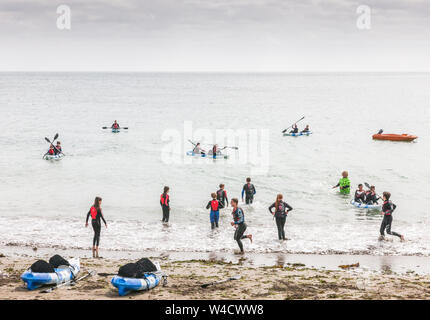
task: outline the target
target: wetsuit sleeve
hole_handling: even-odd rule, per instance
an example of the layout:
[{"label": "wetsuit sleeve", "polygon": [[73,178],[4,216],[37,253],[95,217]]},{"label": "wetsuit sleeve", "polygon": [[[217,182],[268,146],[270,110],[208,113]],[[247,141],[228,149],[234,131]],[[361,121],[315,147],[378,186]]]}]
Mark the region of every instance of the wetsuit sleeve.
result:
[{"label": "wetsuit sleeve", "polygon": [[102,213],[102,211],[100,208],[100,213],[99,211],[102,221],[103,219],[104,224],[106,225],[107,224]]},{"label": "wetsuit sleeve", "polygon": [[206,207],[206,209],[209,209],[211,206],[211,201],[209,201]]},{"label": "wetsuit sleeve", "polygon": [[245,191],[245,186],[244,184],[242,191],[242,192],[241,194],[243,199]]},{"label": "wetsuit sleeve", "polygon": [[336,186],[335,184],[335,188],[340,186],[339,182]]},{"label": "wetsuit sleeve", "polygon": [[269,212],[273,214],[272,210],[275,206],[275,204],[274,202],[271,206],[270,205],[268,209],[269,211]]},{"label": "wetsuit sleeve", "polygon": [[242,210],[238,208],[237,210],[237,214],[238,218],[237,221],[234,222],[234,224],[242,224],[244,221],[244,215]]},{"label": "wetsuit sleeve", "polygon": [[254,185],[252,185],[254,193],[253,191],[254,196],[256,194],[256,190]]},{"label": "wetsuit sleeve", "polygon": [[394,204],[392,204],[392,213],[396,208],[397,206]]},{"label": "wetsuit sleeve", "polygon": [[287,208],[288,211],[292,211],[294,209],[289,205],[290,204],[284,203],[286,208]]},{"label": "wetsuit sleeve", "polygon": [[91,210],[89,210],[86,217],[86,222],[87,224],[90,216],[90,214]]}]

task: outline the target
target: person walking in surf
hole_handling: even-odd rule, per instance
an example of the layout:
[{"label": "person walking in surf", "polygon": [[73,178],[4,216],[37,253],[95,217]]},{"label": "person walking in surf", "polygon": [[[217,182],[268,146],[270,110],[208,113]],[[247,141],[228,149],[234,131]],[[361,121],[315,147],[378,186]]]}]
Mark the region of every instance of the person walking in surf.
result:
[{"label": "person walking in surf", "polygon": [[224,190],[225,186],[224,184],[220,184],[219,187],[220,189],[216,192],[217,198],[220,204],[220,208],[222,209],[223,208],[228,207],[228,199],[226,191]]},{"label": "person walking in surf", "polygon": [[384,216],[381,224],[380,231],[380,235],[379,239],[380,241],[385,239],[385,236],[384,231],[386,230],[388,234],[393,235],[399,237],[402,242],[405,240],[403,235],[400,234],[393,231],[391,231],[391,226],[393,218],[392,219],[392,214],[395,209],[396,209],[396,205],[390,201],[391,194],[388,192],[383,192],[383,200],[384,202],[382,208],[381,214],[385,215]]},{"label": "person walking in surf", "polygon": [[242,254],[244,253],[243,244],[241,240],[244,239],[248,238],[251,242],[252,244],[252,235],[244,235],[245,230],[246,232],[247,226],[245,223],[245,218],[244,213],[242,209],[238,207],[238,199],[234,197],[231,201],[231,205],[233,209],[232,213],[233,219],[231,223],[232,226],[235,227],[234,240],[237,241],[238,245],[240,249],[240,253]]},{"label": "person walking in surf", "polygon": [[162,218],[162,222],[166,223],[169,221],[170,209],[170,198],[168,194],[169,192],[169,187],[167,186],[165,186],[163,192],[160,197],[160,204],[162,208],[162,212],[163,214]]},{"label": "person walking in surf", "polygon": [[99,248],[101,228],[101,221],[102,219],[107,229],[107,224],[102,213],[101,205],[102,199],[103,198],[97,197],[96,196],[93,206],[92,206],[87,214],[85,227],[88,227],[88,222],[90,215],[91,217],[91,223],[94,231],[93,244],[92,250],[93,258],[99,258]]},{"label": "person walking in surf", "polygon": [[350,188],[351,184],[349,179],[348,176],[348,171],[343,171],[342,173],[342,177],[339,181],[337,185],[333,186],[333,189],[339,187],[339,190],[341,194],[346,195],[350,194]]},{"label": "person walking in surf", "polygon": [[242,203],[244,200],[244,194],[245,196],[245,200],[246,204],[252,204],[253,202],[254,194],[255,196],[256,192],[255,188],[253,184],[251,184],[251,178],[249,177],[247,178],[246,179],[246,183],[243,187],[242,192]]},{"label": "person walking in surf", "polygon": [[[282,194],[278,194],[276,200],[269,208],[270,213],[275,217],[276,223],[278,231],[278,236],[279,240],[286,240],[284,226],[285,226],[286,218],[288,213],[293,210],[293,208],[285,202],[283,200],[283,196]],[[273,213],[272,209],[274,208],[276,209]]]},{"label": "person walking in surf", "polygon": [[219,226],[219,208],[221,207],[220,203],[217,199],[217,194],[215,193],[213,193],[211,194],[212,200],[209,201],[206,207],[206,209],[211,209],[210,211],[210,215],[211,229],[218,228]]}]

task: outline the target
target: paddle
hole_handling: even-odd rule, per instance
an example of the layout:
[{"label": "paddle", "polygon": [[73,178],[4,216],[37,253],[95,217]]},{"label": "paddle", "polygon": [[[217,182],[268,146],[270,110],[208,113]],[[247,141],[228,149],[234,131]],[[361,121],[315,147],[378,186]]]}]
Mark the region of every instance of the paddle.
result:
[{"label": "paddle", "polygon": [[[108,127],[104,126],[106,127],[102,127],[102,129],[114,129],[112,127]],[[117,129],[123,129],[128,130],[128,127],[121,127],[119,128]]]},{"label": "paddle", "polygon": [[282,131],[282,133],[284,133],[290,128],[294,125],[296,124],[305,118],[304,115],[303,117],[291,125],[287,128]]},{"label": "paddle", "polygon": [[[370,191],[371,187],[367,182],[364,182],[364,184]],[[375,195],[379,198],[377,200],[381,199],[381,197],[377,194]]]},{"label": "paddle", "polygon": [[[58,150],[53,144],[55,141],[59,136],[59,135],[60,134],[56,133],[52,141],[52,143],[46,136],[45,139],[48,143],[54,147],[54,149],[55,149],[61,153],[65,156],[65,154],[61,151]],[[43,157],[45,156],[50,152],[46,152]]]},{"label": "paddle", "polygon": [[66,285],[68,284],[77,283],[77,282],[95,274],[95,271],[93,270],[91,271],[90,271],[85,275],[75,280],[76,279],[72,279],[66,282],[59,284],[55,286],[41,291],[41,293],[49,293],[56,289]]},{"label": "paddle", "polygon": [[226,282],[233,280],[238,280],[242,277],[239,275],[235,275],[237,276],[230,277],[226,279],[222,280],[209,283],[203,284],[200,286],[203,288],[207,288],[209,286],[218,284]]}]

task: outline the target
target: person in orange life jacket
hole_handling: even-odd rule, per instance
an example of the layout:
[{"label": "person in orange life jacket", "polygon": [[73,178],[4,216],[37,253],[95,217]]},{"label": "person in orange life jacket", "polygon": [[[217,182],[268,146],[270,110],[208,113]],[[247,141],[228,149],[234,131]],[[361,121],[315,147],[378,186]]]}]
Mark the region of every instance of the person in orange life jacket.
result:
[{"label": "person in orange life jacket", "polygon": [[391,231],[391,226],[393,218],[392,219],[392,214],[395,209],[396,209],[396,205],[391,202],[390,200],[391,194],[388,192],[383,192],[383,200],[384,202],[382,208],[381,214],[385,215],[384,216],[381,224],[380,231],[380,235],[379,240],[384,240],[385,236],[384,231],[386,230],[388,234],[393,235],[398,237],[403,241],[405,240],[403,235],[401,235],[393,231]]},{"label": "person in orange life jacket", "polygon": [[117,124],[117,120],[115,120],[111,127],[113,129],[120,129],[120,127],[118,123]]},{"label": "person in orange life jacket", "polygon": [[[276,220],[276,224],[278,229],[278,236],[279,240],[286,240],[284,228],[286,220],[287,215],[293,208],[285,202],[281,199],[283,199],[283,195],[282,194],[278,194],[276,200],[269,208],[270,213],[273,215]],[[272,212],[272,210],[274,207],[276,211]]]},{"label": "person in orange life jacket", "polygon": [[219,187],[220,189],[216,192],[217,198],[218,201],[219,199],[220,207],[221,209],[226,207],[227,206],[228,208],[228,200],[226,192],[224,189],[224,184],[220,184]]},{"label": "person in orange life jacket", "polygon": [[49,149],[48,152],[49,155],[55,155],[55,153],[54,146],[51,144]]},{"label": "person in orange life jacket", "polygon": [[62,152],[61,142],[59,141],[58,140],[54,149],[55,155],[61,154]]},{"label": "person in orange life jacket", "polygon": [[212,150],[212,157],[215,159],[217,155],[218,151],[219,153],[218,145],[216,144],[214,144]]},{"label": "person in orange life jacket", "polygon": [[243,198],[245,193],[245,198],[246,204],[252,204],[254,196],[257,193],[253,184],[251,184],[251,178],[248,177],[246,180],[246,184],[243,186],[242,193],[242,201],[243,203]]},{"label": "person in orange life jacket", "polygon": [[90,209],[88,213],[86,218],[86,222],[85,226],[88,227],[88,222],[90,215],[92,220],[91,222],[94,232],[92,252],[93,253],[93,257],[98,258],[99,256],[99,250],[98,252],[99,247],[101,227],[101,221],[102,219],[107,229],[107,224],[103,216],[101,206],[102,198],[98,197],[96,197],[94,203],[94,204]]},{"label": "person in orange life jacket", "polygon": [[206,209],[211,209],[210,211],[210,215],[211,229],[214,229],[216,226],[218,229],[219,225],[219,208],[221,207],[219,201],[215,198],[217,198],[216,192],[211,194],[212,200],[209,201],[206,207]]},{"label": "person in orange life jacket", "polygon": [[245,230],[246,232],[247,225],[245,224],[245,220],[244,213],[242,209],[238,207],[238,200],[237,198],[233,198],[230,203],[233,208],[232,214],[233,218],[233,222],[231,222],[231,225],[236,228],[234,235],[234,239],[238,244],[240,249],[240,253],[242,254],[244,253],[242,239],[248,238],[251,242],[252,244],[252,235],[244,235]]},{"label": "person in orange life jacket", "polygon": [[358,188],[355,192],[354,200],[355,202],[364,203],[366,202],[366,192],[363,188],[363,184],[359,184],[358,187]]},{"label": "person in orange life jacket", "polygon": [[170,210],[170,199],[168,194],[169,192],[169,187],[167,186],[165,186],[163,192],[160,197],[160,204],[162,208],[163,217],[162,218],[162,222],[166,222],[166,224],[169,220]]}]

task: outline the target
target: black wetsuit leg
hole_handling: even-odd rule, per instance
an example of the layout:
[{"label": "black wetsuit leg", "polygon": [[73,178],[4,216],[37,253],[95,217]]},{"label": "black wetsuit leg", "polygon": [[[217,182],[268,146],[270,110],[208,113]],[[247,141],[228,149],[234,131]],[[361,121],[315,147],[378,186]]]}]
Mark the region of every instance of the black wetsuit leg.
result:
[{"label": "black wetsuit leg", "polygon": [[380,231],[380,233],[383,237],[385,229],[387,232],[387,234],[393,235],[399,237],[401,237],[401,235],[393,231],[391,231],[391,227],[392,221],[393,219],[391,215],[384,215],[383,222],[382,220]]},{"label": "black wetsuit leg", "polygon": [[93,219],[92,221],[92,225],[94,232],[93,242],[93,246],[99,246],[100,238],[101,229],[101,225],[100,221],[97,221],[97,219]]},{"label": "black wetsuit leg", "polygon": [[163,213],[163,217],[162,221],[164,222],[168,222],[169,218],[169,211],[170,213],[169,207],[163,206],[162,209]]},{"label": "black wetsuit leg", "polygon": [[234,240],[236,240],[239,246],[241,252],[243,252],[243,245],[241,239],[244,239],[248,237],[243,233],[246,231],[247,225],[244,223],[240,224],[239,224],[235,231],[234,236]]},{"label": "black wetsuit leg", "polygon": [[285,240],[285,233],[284,228],[286,220],[286,216],[282,216],[284,217],[276,217],[276,223],[278,230],[278,236],[279,240]]},{"label": "black wetsuit leg", "polygon": [[253,195],[246,195],[246,196],[245,200],[246,204],[252,204],[253,202]]}]

